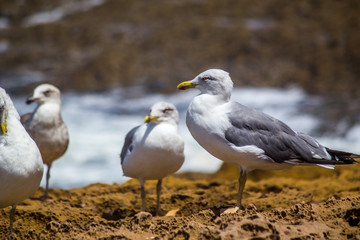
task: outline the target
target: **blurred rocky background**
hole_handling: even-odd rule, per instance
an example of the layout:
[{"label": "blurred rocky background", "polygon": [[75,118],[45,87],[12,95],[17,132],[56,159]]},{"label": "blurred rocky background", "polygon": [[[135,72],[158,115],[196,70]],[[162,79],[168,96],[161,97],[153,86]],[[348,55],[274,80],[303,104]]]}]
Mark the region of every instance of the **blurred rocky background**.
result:
[{"label": "blurred rocky background", "polygon": [[350,125],[359,120],[360,74],[360,2],[356,0],[335,1],[331,0],[303,0],[299,1],[277,0],[228,0],[224,1],[208,0],[163,0],[143,1],[109,0],[0,0],[0,85],[13,94],[29,93],[34,86],[42,82],[50,82],[60,87],[63,91],[70,90],[79,92],[102,91],[117,87],[141,86],[144,92],[158,92],[167,93],[176,91],[176,86],[180,81],[189,80],[204,70],[211,68],[222,68],[230,73],[236,86],[279,87],[299,86],[310,94],[321,95],[325,99],[321,105],[313,107],[309,110],[321,115],[330,125],[343,119]]}]

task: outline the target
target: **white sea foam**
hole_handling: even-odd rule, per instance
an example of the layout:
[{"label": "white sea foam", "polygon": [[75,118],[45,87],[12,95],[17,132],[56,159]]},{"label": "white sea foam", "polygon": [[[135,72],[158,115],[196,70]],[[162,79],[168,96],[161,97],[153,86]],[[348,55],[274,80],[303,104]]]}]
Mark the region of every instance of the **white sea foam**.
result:
[{"label": "white sea foam", "polygon": [[[107,183],[117,182],[122,183],[129,178],[123,177],[119,156],[126,133],[132,128],[142,123],[152,104],[158,101],[167,101],[175,104],[179,111],[180,117],[180,132],[185,142],[185,162],[180,172],[188,171],[215,172],[223,162],[213,157],[200,147],[191,136],[186,126],[185,121],[186,110],[193,97],[198,94],[197,90],[191,90],[170,95],[152,94],[141,98],[131,99],[122,97],[129,93],[128,89],[119,89],[105,94],[63,94],[63,117],[69,129],[70,143],[67,153],[60,159],[53,164],[50,181],[51,187],[69,188],[79,187],[98,182]],[[319,123],[318,119],[300,112],[299,107],[305,101],[309,101],[309,97],[300,90],[295,88],[286,90],[274,89],[243,88],[234,90],[233,99],[243,104],[265,112],[285,122],[295,130],[310,133]],[[320,142],[336,149],[350,151],[359,152],[360,140],[360,124],[349,131],[345,138],[335,137],[325,137],[317,138]],[[25,97],[16,97],[14,103],[21,115],[34,109],[35,105],[25,106]]]}]

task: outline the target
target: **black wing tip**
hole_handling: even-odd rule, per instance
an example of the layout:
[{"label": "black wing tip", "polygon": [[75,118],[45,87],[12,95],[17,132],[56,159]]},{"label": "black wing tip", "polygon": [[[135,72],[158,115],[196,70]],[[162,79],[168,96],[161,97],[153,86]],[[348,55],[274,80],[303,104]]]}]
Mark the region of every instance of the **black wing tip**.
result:
[{"label": "black wing tip", "polygon": [[333,161],[338,162],[334,164],[353,164],[360,163],[360,155],[352,153],[341,151],[326,148],[327,152],[331,155]]}]

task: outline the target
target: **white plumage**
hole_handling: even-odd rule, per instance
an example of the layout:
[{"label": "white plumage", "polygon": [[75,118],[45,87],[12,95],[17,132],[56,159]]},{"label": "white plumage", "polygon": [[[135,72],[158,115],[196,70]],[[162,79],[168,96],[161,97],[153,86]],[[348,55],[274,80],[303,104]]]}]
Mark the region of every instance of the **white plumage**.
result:
[{"label": "white plumage", "polygon": [[0,208],[11,206],[13,206],[10,217],[10,234],[12,231],[12,226],[16,204],[33,195],[38,188],[39,187],[43,172],[43,165],[41,155],[35,143],[28,134],[21,124],[19,115],[14,107],[10,98],[2,88],[0,88],[0,118],[1,122],[0,141]]},{"label": "white plumage", "polygon": [[162,178],[177,171],[182,165],[184,161],[184,144],[182,139],[178,132],[178,122],[179,120],[178,113],[174,105],[166,102],[160,102],[153,105],[150,113],[145,119],[145,123],[132,129],[126,136],[124,145],[121,154],[121,162],[124,174],[126,176],[138,179],[141,185],[142,206],[142,210],[145,211],[145,195],[144,184],[146,180],[159,180],[157,188],[158,199],[156,212],[158,215],[160,208],[160,191]]}]

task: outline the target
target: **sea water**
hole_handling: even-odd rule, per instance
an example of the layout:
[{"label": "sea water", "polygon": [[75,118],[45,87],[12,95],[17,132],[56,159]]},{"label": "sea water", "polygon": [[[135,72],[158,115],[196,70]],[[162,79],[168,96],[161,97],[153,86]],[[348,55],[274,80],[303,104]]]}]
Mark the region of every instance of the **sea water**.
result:
[{"label": "sea water", "polygon": [[[180,116],[179,131],[185,142],[185,161],[179,172],[193,171],[211,173],[216,171],[223,162],[208,154],[192,137],[186,126],[185,120],[186,110],[193,97],[199,94],[197,90],[180,91],[173,94],[150,94],[140,97],[129,97],[132,89],[116,89],[105,93],[66,93],[62,95],[62,116],[69,130],[70,142],[68,149],[64,156],[53,163],[51,173],[50,188],[66,188],[81,187],[93,183],[124,183],[128,178],[123,176],[119,155],[121,151],[126,133],[134,127],[143,123],[144,118],[149,112],[150,106],[159,101],[173,102],[179,111]],[[308,96],[298,88],[283,89],[265,88],[234,88],[232,99],[252,108],[262,111],[285,122],[294,130],[311,134],[321,121],[317,118],[301,111],[302,104],[312,101],[318,101],[320,99]],[[316,137],[319,142],[331,148],[359,153],[360,141],[360,123],[349,129],[347,134],[343,137],[325,136]],[[20,114],[33,111],[35,104],[25,105],[26,96],[18,96],[13,98],[14,103]],[[45,185],[44,177],[41,186]]]}]

